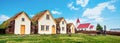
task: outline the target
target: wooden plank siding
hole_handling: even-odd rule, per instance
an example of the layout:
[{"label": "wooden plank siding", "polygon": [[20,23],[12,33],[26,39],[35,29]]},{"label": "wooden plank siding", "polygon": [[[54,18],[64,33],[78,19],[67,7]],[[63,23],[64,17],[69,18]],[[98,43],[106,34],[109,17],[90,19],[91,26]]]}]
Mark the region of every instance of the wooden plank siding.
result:
[{"label": "wooden plank siding", "polygon": [[8,34],[14,34],[14,32],[15,20],[12,21],[11,20],[8,26],[5,31],[7,35]]}]

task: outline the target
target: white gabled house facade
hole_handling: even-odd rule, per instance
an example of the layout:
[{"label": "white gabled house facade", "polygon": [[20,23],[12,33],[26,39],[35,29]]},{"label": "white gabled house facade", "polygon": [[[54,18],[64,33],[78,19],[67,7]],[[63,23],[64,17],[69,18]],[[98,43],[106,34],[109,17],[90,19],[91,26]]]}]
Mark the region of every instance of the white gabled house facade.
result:
[{"label": "white gabled house facade", "polygon": [[75,33],[75,26],[72,24],[70,27],[71,33]]},{"label": "white gabled house facade", "polygon": [[70,33],[75,33],[75,27],[73,23],[68,23],[67,26],[67,32]]},{"label": "white gabled house facade", "polygon": [[41,18],[38,19],[38,33],[41,34],[56,34],[56,23],[54,19],[50,13],[50,12],[46,10]]},{"label": "white gabled house facade", "polygon": [[61,27],[60,32],[62,34],[66,34],[66,29],[67,31],[66,27],[66,23],[67,24],[63,18],[60,23],[60,29]]},{"label": "white gabled house facade", "polygon": [[30,34],[30,28],[31,30],[30,26],[31,28],[31,22],[29,18],[26,14],[27,13],[22,12],[24,13],[22,13],[17,17],[15,19],[15,28],[14,26],[15,30],[14,28],[14,34]]},{"label": "white gabled house facade", "polygon": [[6,32],[8,34],[30,34],[31,26],[31,21],[28,15],[24,12],[21,12],[17,14],[9,19],[8,19],[6,23],[8,24],[6,27],[5,33]]},{"label": "white gabled house facade", "polygon": [[60,31],[58,33],[62,34],[66,34],[67,32],[67,27],[66,29],[67,24],[66,20],[62,17],[61,18],[57,18],[55,19],[57,23],[57,31]]},{"label": "white gabled house facade", "polygon": [[[38,34],[56,34],[56,23],[54,19],[48,10],[46,10],[34,16],[33,19],[34,20],[37,21],[38,29]],[[35,20],[35,19],[36,19],[37,20]]]},{"label": "white gabled house facade", "polygon": [[[9,22],[8,26],[5,27],[7,27],[5,31],[7,32],[5,33],[12,34],[66,34],[67,32],[67,23],[65,19],[63,17],[54,19],[50,12],[51,11],[46,10],[42,12],[41,12],[38,14],[34,16],[32,16],[34,17],[30,19],[29,17],[25,12],[21,12],[16,15],[13,17],[7,20]],[[74,26],[74,25],[70,27],[72,33],[75,33],[74,29],[73,31]]]}]

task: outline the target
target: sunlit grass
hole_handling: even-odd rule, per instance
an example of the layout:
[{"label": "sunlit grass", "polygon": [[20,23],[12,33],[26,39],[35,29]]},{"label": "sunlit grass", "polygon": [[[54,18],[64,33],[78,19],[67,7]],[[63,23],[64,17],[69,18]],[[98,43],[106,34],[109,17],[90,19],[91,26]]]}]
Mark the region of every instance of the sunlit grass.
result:
[{"label": "sunlit grass", "polygon": [[0,43],[119,43],[120,41],[120,36],[113,36],[109,35],[105,36],[101,35],[94,35],[80,34],[73,34],[70,36],[67,34],[63,34],[49,35],[41,35],[37,34],[31,35],[9,35],[5,34],[7,35],[0,35]]}]

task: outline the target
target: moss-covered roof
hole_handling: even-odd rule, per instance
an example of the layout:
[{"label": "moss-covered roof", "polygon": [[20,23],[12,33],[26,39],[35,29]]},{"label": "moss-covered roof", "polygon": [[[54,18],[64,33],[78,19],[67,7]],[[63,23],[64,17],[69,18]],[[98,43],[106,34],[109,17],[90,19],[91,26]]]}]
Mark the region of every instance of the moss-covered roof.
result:
[{"label": "moss-covered roof", "polygon": [[55,18],[55,21],[58,23],[60,23],[62,19],[65,19],[62,17],[58,18]]},{"label": "moss-covered roof", "polygon": [[[23,11],[19,13],[16,14],[16,15],[5,21],[0,25],[0,29],[5,29],[7,26],[8,28],[8,26],[10,22],[11,21],[16,20],[14,19],[20,15],[20,14],[25,13],[28,18],[29,18],[33,25],[36,25],[40,17],[41,18],[44,14],[45,13],[50,10],[46,10],[44,11],[43,11],[37,14],[30,19],[28,15],[24,12]],[[56,24],[56,21],[54,19],[55,22]],[[51,18],[55,19],[53,17]]]},{"label": "moss-covered roof", "polygon": [[57,23],[58,24],[64,19],[66,23],[67,23],[65,19],[62,17],[58,18],[55,18],[55,20]]},{"label": "moss-covered roof", "polygon": [[68,23],[67,26],[67,28],[69,28],[73,25],[74,27],[74,24],[72,23]]},{"label": "moss-covered roof", "polygon": [[16,15],[5,21],[0,25],[0,29],[4,29],[8,27],[9,23],[14,20],[16,19],[14,18],[17,18],[20,14],[25,13],[26,15],[29,19],[30,20],[29,16],[24,12],[23,11],[16,14]]},{"label": "moss-covered roof", "polygon": [[[36,25],[39,19],[44,15],[45,15],[46,12],[49,12],[49,10],[44,10],[46,11],[43,11],[37,14],[31,18],[31,20],[34,26],[35,25]],[[53,17],[52,17],[55,22],[56,24],[56,22]],[[51,13],[50,15],[52,16]]]},{"label": "moss-covered roof", "polygon": [[47,10],[44,11],[39,13],[32,17],[31,20],[33,24],[33,25],[37,25],[37,22],[40,17],[42,17]]},{"label": "moss-covered roof", "polygon": [[1,24],[0,25],[0,29],[4,29],[8,26],[9,22],[8,20],[6,21],[5,21]]}]

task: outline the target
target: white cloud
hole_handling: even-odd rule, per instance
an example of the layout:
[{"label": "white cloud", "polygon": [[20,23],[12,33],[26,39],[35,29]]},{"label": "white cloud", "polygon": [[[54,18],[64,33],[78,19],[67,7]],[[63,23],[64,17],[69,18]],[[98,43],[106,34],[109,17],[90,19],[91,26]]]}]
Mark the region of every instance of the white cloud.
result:
[{"label": "white cloud", "polygon": [[104,18],[100,17],[94,19],[96,20],[94,21],[99,22],[103,22]]},{"label": "white cloud", "polygon": [[73,6],[73,2],[72,2],[68,4],[68,8],[70,8],[72,10],[79,10],[79,8],[75,8],[77,7]]},{"label": "white cloud", "polygon": [[76,0],[76,4],[78,5],[82,5],[80,6],[84,7],[88,4],[89,0]]},{"label": "white cloud", "polygon": [[110,2],[103,2],[105,3],[101,3],[96,6],[97,7],[92,8],[88,8],[84,11],[82,16],[85,17],[90,18],[88,19],[93,19],[97,22],[103,22],[103,19],[105,18],[101,17],[102,12],[105,8],[109,8],[108,9],[113,11],[114,9],[115,11],[115,6],[113,4],[112,6]]},{"label": "white cloud", "polygon": [[110,10],[115,11],[115,9],[116,9],[114,5],[109,5],[107,8]]},{"label": "white cloud", "polygon": [[5,15],[0,15],[0,22],[2,22],[8,19],[9,19],[9,17]]},{"label": "white cloud", "polygon": [[59,14],[57,15],[62,14],[61,12],[54,10],[50,11],[53,13],[51,14]]}]

